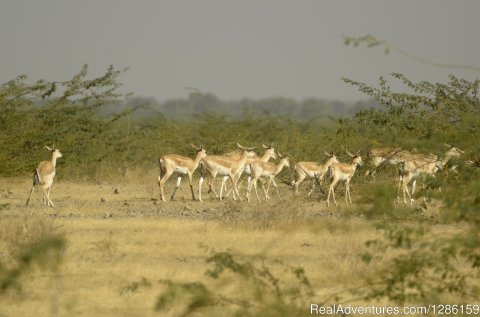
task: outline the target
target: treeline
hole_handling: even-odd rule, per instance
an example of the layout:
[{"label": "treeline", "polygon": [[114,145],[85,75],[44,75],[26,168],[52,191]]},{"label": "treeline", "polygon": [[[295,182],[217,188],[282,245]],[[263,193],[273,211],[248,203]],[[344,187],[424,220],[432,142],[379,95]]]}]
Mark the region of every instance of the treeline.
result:
[{"label": "treeline", "polygon": [[375,102],[359,103],[349,107],[345,104],[312,99],[299,102],[285,98],[272,98],[260,100],[223,101],[211,94],[194,91],[187,98],[167,101],[160,103],[152,99],[128,98],[118,93],[120,71],[110,67],[103,76],[91,79],[87,75],[88,67],[84,66],[72,79],[62,82],[41,81],[31,84],[25,76],[21,76],[0,86],[0,176],[23,176],[32,172],[39,161],[46,158],[45,144],[56,144],[66,155],[60,162],[59,177],[74,179],[79,178],[95,179],[114,174],[122,175],[132,167],[154,167],[158,156],[166,153],[193,154],[190,143],[203,144],[210,155],[235,150],[237,141],[243,145],[260,147],[262,143],[273,143],[281,151],[290,155],[293,160],[322,160],[324,151],[334,151],[342,158],[344,146],[352,151],[362,150],[364,155],[371,146],[400,146],[426,153],[431,152],[441,156],[444,151],[443,142],[453,143],[466,151],[466,159],[478,161],[480,147],[474,136],[480,135],[480,115],[478,93],[478,81],[468,81],[452,77],[447,84],[425,82],[413,83],[400,73],[393,75],[411,89],[414,93],[398,93],[391,91],[385,79],[381,78],[379,88],[350,80],[345,81],[356,86]]},{"label": "treeline", "polygon": [[369,99],[355,102],[350,102],[312,98],[299,101],[294,99],[283,97],[274,97],[261,99],[223,100],[211,93],[192,92],[185,98],[173,99],[160,102],[154,98],[140,97],[129,97],[117,103],[106,106],[102,110],[102,114],[107,114],[125,109],[129,107],[139,107],[135,113],[135,117],[147,117],[160,114],[168,119],[184,121],[188,121],[199,115],[206,113],[225,116],[236,119],[240,119],[246,115],[255,116],[286,116],[301,121],[316,120],[320,122],[328,122],[331,118],[350,117],[360,110],[368,108],[382,108],[380,104],[373,99]]},{"label": "treeline", "polygon": [[59,162],[59,177],[66,179],[84,178],[88,179],[103,178],[107,175],[123,175],[128,169],[136,167],[154,167],[156,159],[160,154],[175,152],[185,155],[191,154],[190,143],[204,144],[210,154],[223,153],[236,148],[236,143],[260,147],[262,143],[274,143],[281,150],[295,156],[311,159],[318,159],[325,148],[332,148],[338,141],[335,134],[338,124],[336,117],[346,116],[367,105],[359,103],[355,105],[312,99],[299,102],[286,98],[272,98],[261,100],[224,101],[209,93],[191,92],[187,98],[158,102],[152,99],[137,97],[126,97],[117,92],[120,85],[118,77],[122,72],[111,67],[100,77],[89,79],[86,64],[77,75],[63,82],[52,82],[43,80],[29,84],[27,76],[20,76],[0,86],[0,94],[0,176],[24,176],[32,173],[38,162],[47,158],[48,154],[43,145],[55,144],[66,154]]}]

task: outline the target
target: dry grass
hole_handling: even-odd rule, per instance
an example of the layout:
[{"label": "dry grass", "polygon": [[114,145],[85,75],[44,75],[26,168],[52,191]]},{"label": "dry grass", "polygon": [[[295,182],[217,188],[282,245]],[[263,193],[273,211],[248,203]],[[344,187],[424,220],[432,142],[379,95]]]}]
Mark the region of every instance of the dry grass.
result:
[{"label": "dry grass", "polygon": [[[229,249],[247,256],[259,255],[304,268],[319,301],[334,292],[363,284],[363,277],[375,274],[376,265],[367,265],[359,259],[366,240],[381,237],[370,221],[359,217],[339,217],[342,208],[327,210],[323,203],[312,200],[291,200],[291,192],[284,186],[280,192],[287,197],[279,201],[274,199],[266,205],[209,201],[203,203],[191,202],[187,183],[178,194],[178,201],[163,204],[151,199],[159,198],[154,176],[150,175],[124,184],[78,184],[67,182],[55,182],[51,196],[56,208],[41,207],[41,195],[37,192],[28,208],[23,206],[29,189],[30,180],[0,179],[0,193],[10,193],[2,197],[3,210],[0,219],[0,228],[8,227],[13,220],[31,227],[27,215],[33,215],[44,220],[46,229],[55,228],[63,232],[67,240],[67,248],[59,272],[34,272],[23,281],[23,293],[9,293],[0,298],[0,316],[159,316],[153,309],[161,288],[158,281],[164,279],[187,282],[196,281],[209,282],[204,273],[207,268],[205,261],[209,255],[204,246],[220,251]],[[442,227],[435,230],[444,232],[458,230],[452,227]],[[235,292],[235,285],[228,285],[226,292]],[[113,193],[116,187],[120,193]]]}]

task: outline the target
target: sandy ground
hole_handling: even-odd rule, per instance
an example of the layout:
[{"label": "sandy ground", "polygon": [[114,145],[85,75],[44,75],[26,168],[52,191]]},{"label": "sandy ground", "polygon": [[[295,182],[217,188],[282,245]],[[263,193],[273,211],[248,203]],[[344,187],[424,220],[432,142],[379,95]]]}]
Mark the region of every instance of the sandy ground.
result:
[{"label": "sandy ground", "polygon": [[[265,204],[215,200],[204,192],[204,203],[192,202],[187,183],[178,192],[176,201],[163,203],[158,200],[158,186],[147,177],[148,181],[92,184],[56,181],[50,197],[56,206],[52,208],[42,206],[40,192],[36,190],[29,207],[24,206],[31,184],[29,179],[0,179],[0,226],[15,226],[29,215],[53,222],[57,231],[64,234],[68,245],[58,272],[35,270],[22,279],[23,289],[20,293],[10,292],[0,298],[0,316],[146,316],[175,315],[174,312],[154,312],[154,305],[162,290],[159,280],[212,282],[203,274],[210,266],[204,262],[213,250],[219,251],[230,250],[235,253],[253,257],[258,255],[290,265],[304,268],[319,301],[334,292],[362,284],[365,276],[374,275],[378,266],[366,264],[359,260],[367,240],[380,237],[372,223],[359,217],[342,218],[341,213],[346,210],[341,195],[338,199],[342,207],[328,208],[317,198],[292,200],[291,189],[282,183],[280,191],[283,198],[279,199],[272,195],[272,200]],[[149,286],[133,291],[125,291],[131,284],[142,280],[148,281]],[[231,283],[225,283],[222,291],[228,294],[236,291]],[[172,192],[173,180],[166,189],[167,194]],[[5,255],[4,243],[0,251]]]}]

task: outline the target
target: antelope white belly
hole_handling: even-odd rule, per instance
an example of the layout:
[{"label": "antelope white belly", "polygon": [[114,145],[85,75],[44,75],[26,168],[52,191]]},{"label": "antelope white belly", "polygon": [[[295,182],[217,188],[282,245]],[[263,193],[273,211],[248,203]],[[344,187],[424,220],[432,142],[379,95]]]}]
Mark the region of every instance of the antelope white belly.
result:
[{"label": "antelope white belly", "polygon": [[188,168],[184,167],[181,167],[177,166],[174,171],[174,173],[180,174],[183,175],[187,175],[188,173]]},{"label": "antelope white belly", "polygon": [[231,170],[230,168],[224,167],[220,167],[218,170],[218,176],[228,176],[230,174]]},{"label": "antelope white belly", "polygon": [[308,177],[312,178],[315,177],[315,176],[317,173],[313,171],[309,170],[305,170],[305,174],[306,173]]}]

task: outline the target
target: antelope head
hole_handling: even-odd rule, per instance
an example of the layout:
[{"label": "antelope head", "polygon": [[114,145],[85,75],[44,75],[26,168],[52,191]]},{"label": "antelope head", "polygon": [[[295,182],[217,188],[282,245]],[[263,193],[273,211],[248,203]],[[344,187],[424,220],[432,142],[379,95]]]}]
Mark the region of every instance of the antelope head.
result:
[{"label": "antelope head", "polygon": [[49,150],[55,158],[59,158],[63,156],[63,154],[57,149],[55,145],[52,145],[51,149],[49,146],[45,145],[45,148]]},{"label": "antelope head", "polygon": [[195,145],[191,144],[190,144],[192,148],[193,148],[197,151],[197,155],[200,155],[200,159],[207,156],[206,151],[203,146],[202,144],[200,147],[196,147]]},{"label": "antelope head", "polygon": [[267,146],[263,144],[262,143],[262,147],[266,150],[264,151],[267,152],[270,156],[272,159],[276,159],[277,157],[276,152],[275,154],[275,149],[273,148],[273,144],[269,145],[271,146]]},{"label": "antelope head", "polygon": [[242,146],[238,143],[237,142],[237,147],[243,151],[247,152],[247,156],[250,157],[255,157],[256,155],[256,153],[252,151],[256,148],[254,147],[246,147]]},{"label": "antelope head", "polygon": [[278,156],[281,160],[282,161],[286,162],[283,164],[288,167],[290,167],[290,164],[289,159],[287,155],[283,155],[279,152],[277,150]]}]

